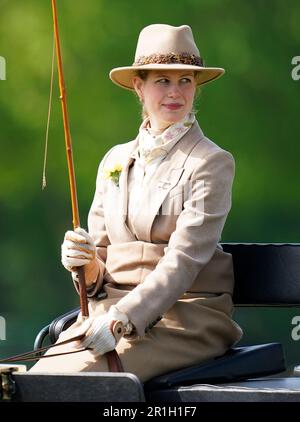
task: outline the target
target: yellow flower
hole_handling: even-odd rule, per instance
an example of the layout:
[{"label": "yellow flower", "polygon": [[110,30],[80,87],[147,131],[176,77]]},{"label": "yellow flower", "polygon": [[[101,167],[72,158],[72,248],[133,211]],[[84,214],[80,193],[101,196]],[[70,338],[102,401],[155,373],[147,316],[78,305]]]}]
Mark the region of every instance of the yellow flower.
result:
[{"label": "yellow flower", "polygon": [[109,179],[117,185],[115,186],[119,186],[119,179],[123,168],[121,164],[120,163],[116,163],[113,167],[107,168],[106,167],[103,171],[103,174],[105,179]]}]

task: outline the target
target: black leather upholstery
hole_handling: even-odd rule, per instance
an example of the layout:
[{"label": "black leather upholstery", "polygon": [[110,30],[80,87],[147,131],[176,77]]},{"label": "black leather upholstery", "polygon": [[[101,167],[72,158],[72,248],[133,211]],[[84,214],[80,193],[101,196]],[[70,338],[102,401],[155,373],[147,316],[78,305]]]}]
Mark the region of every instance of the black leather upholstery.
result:
[{"label": "black leather upholstery", "polygon": [[285,306],[296,305],[300,305],[300,244],[249,244],[226,243],[222,244],[224,251],[231,253],[233,257],[235,280],[235,286],[233,299],[234,305],[280,305]]},{"label": "black leather upholstery", "polygon": [[250,377],[262,376],[269,375],[281,372],[285,370],[285,362],[282,345],[279,343],[264,344],[240,347],[232,348],[224,355],[200,365],[189,367],[157,377],[149,381],[145,386],[146,390],[150,391],[179,386],[189,385],[201,383],[224,383],[234,381],[244,380]]},{"label": "black leather upholstery", "polygon": [[60,333],[70,327],[75,321],[80,311],[80,308],[76,308],[60,316],[53,320],[49,327],[49,334],[50,340],[52,344],[56,342],[58,338]]},{"label": "black leather upholstery", "polygon": [[51,344],[53,344],[57,341],[59,336],[61,332],[65,330],[72,325],[75,321],[80,311],[79,307],[59,316],[55,319],[48,325],[41,329],[36,338],[34,344],[34,351],[42,347],[45,340],[48,337]]}]

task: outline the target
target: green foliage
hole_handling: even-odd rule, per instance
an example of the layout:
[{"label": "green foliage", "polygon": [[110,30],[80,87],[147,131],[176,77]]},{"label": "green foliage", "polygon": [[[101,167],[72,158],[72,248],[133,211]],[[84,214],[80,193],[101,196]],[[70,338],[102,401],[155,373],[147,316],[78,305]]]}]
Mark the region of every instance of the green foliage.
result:
[{"label": "green foliage", "polygon": [[[225,77],[204,87],[197,105],[199,122],[206,134],[222,147],[232,152],[236,160],[236,175],[233,193],[233,206],[221,241],[264,242],[299,242],[300,232],[298,217],[300,210],[298,165],[300,148],[297,138],[300,132],[299,103],[300,82],[291,79],[291,58],[300,54],[300,3],[296,0],[253,0],[249,2],[238,0],[154,0],[150,2],[114,0],[90,0],[83,2],[57,1],[61,40],[82,225],[86,228],[86,218],[93,194],[98,163],[106,151],[112,146],[135,138],[140,122],[139,104],[131,93],[112,84],[107,75],[112,67],[132,64],[138,35],[143,27],[151,23],[188,24],[192,26],[196,41],[207,66],[220,66],[226,69]],[[0,174],[1,276],[0,315],[7,317],[8,341],[0,343],[0,352],[7,350],[18,352],[26,346],[30,347],[37,329],[51,318],[78,304],[70,278],[60,263],[60,246],[64,232],[72,226],[60,102],[56,75],[51,121],[47,174],[48,188],[41,192],[42,165],[49,91],[52,43],[52,21],[50,1],[28,0],[0,1],[0,55],[6,58],[7,81],[0,81]],[[11,337],[10,332],[30,327],[26,333]]]}]

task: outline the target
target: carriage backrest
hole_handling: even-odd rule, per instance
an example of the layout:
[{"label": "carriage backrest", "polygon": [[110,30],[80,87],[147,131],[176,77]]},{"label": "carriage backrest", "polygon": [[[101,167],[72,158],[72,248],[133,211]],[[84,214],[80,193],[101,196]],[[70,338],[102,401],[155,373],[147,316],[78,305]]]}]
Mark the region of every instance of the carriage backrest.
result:
[{"label": "carriage backrest", "polygon": [[224,251],[231,253],[233,257],[235,284],[233,299],[235,305],[278,306],[300,306],[300,243],[287,244],[277,243],[221,243]]}]

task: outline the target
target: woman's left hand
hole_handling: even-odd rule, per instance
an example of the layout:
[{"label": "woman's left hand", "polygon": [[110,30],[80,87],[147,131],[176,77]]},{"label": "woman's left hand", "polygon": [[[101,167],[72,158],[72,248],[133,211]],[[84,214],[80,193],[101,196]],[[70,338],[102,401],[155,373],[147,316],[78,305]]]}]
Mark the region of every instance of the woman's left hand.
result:
[{"label": "woman's left hand", "polygon": [[74,337],[82,336],[83,338],[79,340],[75,340],[71,347],[78,349],[82,349],[86,348],[90,349],[95,356],[103,355],[104,354],[115,349],[119,341],[124,334],[129,323],[128,318],[125,314],[120,312],[115,306],[111,306],[107,313],[96,317],[82,317],[80,313],[75,323],[65,331],[62,332],[59,337],[59,343]]},{"label": "woman's left hand", "polygon": [[110,351],[114,350],[117,344],[117,340],[114,335],[112,331],[114,322],[108,312],[108,314],[98,316],[94,318],[88,318],[91,320],[91,324],[84,337],[79,343],[79,347],[82,348],[82,347],[91,349],[92,353],[96,356],[102,355]]}]

